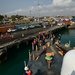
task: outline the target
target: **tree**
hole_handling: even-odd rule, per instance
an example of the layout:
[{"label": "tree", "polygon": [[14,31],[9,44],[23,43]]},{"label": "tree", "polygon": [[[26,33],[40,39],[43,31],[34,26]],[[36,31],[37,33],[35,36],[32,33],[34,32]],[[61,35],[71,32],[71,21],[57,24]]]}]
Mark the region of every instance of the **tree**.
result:
[{"label": "tree", "polygon": [[75,16],[71,16],[74,18],[75,18]]},{"label": "tree", "polygon": [[20,20],[22,16],[18,15],[12,15],[11,17],[13,21],[15,21],[17,17],[18,20]]},{"label": "tree", "polygon": [[12,20],[13,21],[17,20],[16,19],[15,15],[13,15],[11,16]]},{"label": "tree", "polygon": [[7,18],[7,15],[4,15],[5,18]]},{"label": "tree", "polygon": [[2,21],[4,17],[3,15],[0,15],[0,21]]},{"label": "tree", "polygon": [[24,17],[22,16],[17,14],[17,15],[14,16],[20,20],[22,18],[20,17]]}]

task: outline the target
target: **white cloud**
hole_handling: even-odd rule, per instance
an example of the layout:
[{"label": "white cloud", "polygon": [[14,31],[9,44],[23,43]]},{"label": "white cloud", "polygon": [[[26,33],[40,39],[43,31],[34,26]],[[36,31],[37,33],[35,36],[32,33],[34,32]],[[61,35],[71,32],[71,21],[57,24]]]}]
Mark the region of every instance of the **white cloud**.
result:
[{"label": "white cloud", "polygon": [[56,6],[69,6],[69,4],[73,1],[71,0],[53,0],[53,5]]},{"label": "white cloud", "polygon": [[26,12],[25,11],[24,9],[19,9],[17,10],[5,13],[3,14],[17,14],[22,12]]},{"label": "white cloud", "polygon": [[[31,6],[30,8],[24,9],[20,9],[10,12],[5,13],[8,15],[14,14],[18,14],[27,15],[28,16],[29,15],[30,17],[30,13],[32,17],[33,16],[40,16],[38,15],[42,16],[53,15],[75,15],[74,11],[75,13],[75,1],[71,0],[53,0],[52,4],[46,5],[41,5],[34,7],[36,6]],[[36,1],[35,2],[36,4]],[[31,12],[30,11],[31,9]]]}]

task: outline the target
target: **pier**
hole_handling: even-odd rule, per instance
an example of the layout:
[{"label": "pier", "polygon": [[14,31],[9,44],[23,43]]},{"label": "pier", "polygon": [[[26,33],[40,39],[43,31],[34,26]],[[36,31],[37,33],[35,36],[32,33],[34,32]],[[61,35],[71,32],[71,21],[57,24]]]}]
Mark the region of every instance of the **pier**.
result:
[{"label": "pier", "polygon": [[[65,28],[65,26],[61,25],[63,26],[56,26],[50,27],[52,26],[47,26],[47,28],[43,29],[45,28],[39,27],[41,28],[30,29],[22,31],[11,33],[13,35],[13,39],[11,41],[10,38],[6,38],[0,39],[0,49],[5,47],[10,46],[16,43],[19,43],[23,41],[27,41],[32,39],[37,35],[38,35],[39,32],[45,32],[54,31],[52,32],[56,31],[55,32],[62,29],[63,28]],[[24,34],[24,36],[21,35]]]}]

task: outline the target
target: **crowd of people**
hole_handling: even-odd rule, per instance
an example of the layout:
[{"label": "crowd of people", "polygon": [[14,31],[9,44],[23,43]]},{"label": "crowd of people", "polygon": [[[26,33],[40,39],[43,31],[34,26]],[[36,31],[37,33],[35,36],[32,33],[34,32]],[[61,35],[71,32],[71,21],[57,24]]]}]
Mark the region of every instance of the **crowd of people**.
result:
[{"label": "crowd of people", "polygon": [[[32,50],[36,50],[37,47],[39,50],[39,46],[44,45],[45,45],[46,41],[46,39],[50,39],[51,40],[51,44],[54,44],[56,41],[56,37],[53,33],[49,32],[39,32],[39,35],[33,40],[32,45]],[[61,42],[61,34],[59,34],[58,37],[58,39],[57,39],[60,44]]]},{"label": "crowd of people", "polygon": [[6,33],[4,34],[1,33],[0,35],[0,39],[6,38],[10,38],[11,41],[13,39],[13,35],[11,34]]},{"label": "crowd of people", "polygon": [[[49,39],[51,40],[51,44],[54,44],[56,41],[56,37],[53,33],[49,32],[39,32],[38,36],[36,36],[32,43],[32,50],[36,50],[37,47],[39,50],[39,47],[45,45],[46,44],[46,40]],[[32,75],[32,71],[28,69],[30,68],[26,67],[24,68],[25,72],[24,75]],[[61,33],[60,35],[59,33],[58,38],[59,44],[61,41]],[[54,52],[53,55],[54,57]]]},{"label": "crowd of people", "polygon": [[32,45],[32,50],[36,50],[36,46],[38,48],[40,47],[38,46],[45,45],[45,42],[46,38],[49,38],[49,33],[47,32],[48,33],[39,32],[39,35],[33,40]]}]

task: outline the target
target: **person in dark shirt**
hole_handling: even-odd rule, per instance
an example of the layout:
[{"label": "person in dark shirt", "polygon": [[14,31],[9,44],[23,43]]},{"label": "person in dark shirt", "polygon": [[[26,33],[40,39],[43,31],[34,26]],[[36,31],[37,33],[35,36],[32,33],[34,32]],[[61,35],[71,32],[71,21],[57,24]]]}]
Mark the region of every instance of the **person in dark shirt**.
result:
[{"label": "person in dark shirt", "polygon": [[59,34],[58,38],[58,42],[61,43],[61,34]]}]

